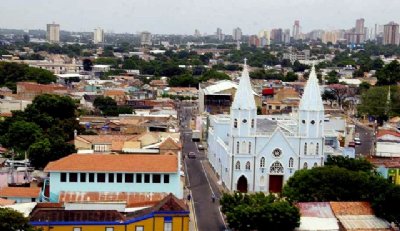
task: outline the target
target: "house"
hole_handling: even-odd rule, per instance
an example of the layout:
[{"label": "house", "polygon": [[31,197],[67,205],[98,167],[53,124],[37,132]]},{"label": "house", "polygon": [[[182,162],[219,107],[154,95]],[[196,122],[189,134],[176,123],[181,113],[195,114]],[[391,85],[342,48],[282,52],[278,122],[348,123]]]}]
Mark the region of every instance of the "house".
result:
[{"label": "house", "polygon": [[390,224],[386,221],[382,219],[375,216],[373,211],[369,202],[330,202],[331,207],[334,214],[338,220],[340,226],[340,230],[347,231],[355,230],[382,231],[387,231],[392,230]]},{"label": "house", "polygon": [[329,202],[303,202],[295,204],[299,208],[301,216],[300,217],[300,226],[294,230],[298,231],[325,231],[323,230],[330,231],[339,231],[339,227],[338,222],[330,206]]},{"label": "house", "polygon": [[104,95],[105,97],[109,97],[115,100],[119,105],[124,104],[127,98],[127,97],[124,90],[104,90]]},{"label": "house", "polygon": [[375,156],[384,157],[400,157],[400,134],[398,131],[386,129],[379,129],[376,135],[376,151]]},{"label": "house", "polygon": [[81,231],[97,230],[114,231],[130,230],[131,231],[157,231],[162,230],[189,231],[189,209],[182,201],[171,194],[169,194],[150,206],[134,207],[123,205],[121,210],[120,204],[116,203],[78,204],[79,205],[66,203],[62,204],[46,203],[42,205],[38,204],[32,212],[29,219],[32,226],[48,231],[50,226],[52,231],[62,231],[66,230]]},{"label": "house", "polygon": [[159,155],[127,154],[120,155],[110,154],[72,154],[56,161],[50,162],[43,171],[49,173],[49,180],[45,185],[49,187],[50,191],[47,199],[52,202],[57,202],[60,195],[64,192],[132,192],[155,193],[172,193],[179,198],[182,198],[182,187],[180,179],[180,155],[170,154]]},{"label": "house", "polygon": [[16,202],[16,203],[37,202],[39,201],[41,189],[40,187],[2,187],[4,188],[0,188],[0,198],[2,198],[8,200],[12,200]]},{"label": "house", "polygon": [[50,84],[44,85],[46,84],[40,84],[32,82],[18,82],[17,85],[17,96],[21,99],[29,100],[33,100],[36,96],[43,94],[57,94],[64,95],[68,93],[67,88],[64,86],[57,84]]},{"label": "house", "polygon": [[394,184],[399,185],[400,185],[400,157],[389,158],[387,157],[378,157],[374,156],[376,157],[369,157],[368,159],[371,163],[377,167],[377,172],[383,177],[387,179]]}]

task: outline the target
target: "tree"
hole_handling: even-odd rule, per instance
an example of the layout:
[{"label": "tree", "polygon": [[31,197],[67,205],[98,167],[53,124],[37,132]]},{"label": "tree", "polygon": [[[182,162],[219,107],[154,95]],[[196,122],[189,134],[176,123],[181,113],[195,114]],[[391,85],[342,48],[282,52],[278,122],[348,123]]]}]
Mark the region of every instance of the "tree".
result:
[{"label": "tree", "polygon": [[106,110],[109,108],[116,108],[117,104],[115,100],[110,97],[109,97],[100,96],[96,97],[93,103],[94,107],[95,107],[101,111]]},{"label": "tree", "polygon": [[271,194],[267,196],[263,193],[249,194],[244,194],[237,192],[231,194],[223,194],[220,203],[222,208],[222,212],[226,215],[230,228],[243,231],[258,230],[265,230],[267,226],[269,230],[276,231],[280,230],[284,231],[289,230],[293,230],[294,228],[299,226],[300,218],[299,209],[289,202],[281,198],[275,196]]},{"label": "tree", "polygon": [[91,60],[89,59],[84,59],[83,62],[83,67],[84,71],[91,71],[92,69],[93,64]]},{"label": "tree", "polygon": [[7,133],[2,136],[1,142],[4,146],[8,147],[12,147],[15,151],[19,152],[23,152],[27,150],[31,144],[35,142],[41,138],[43,134],[41,128],[36,124],[31,122],[21,121],[16,121],[9,126]]},{"label": "tree", "polygon": [[386,65],[376,73],[377,80],[378,80],[377,84],[380,85],[395,85],[399,80],[400,82],[400,63],[396,60],[393,61],[387,65]]},{"label": "tree", "polygon": [[288,72],[284,78],[283,81],[286,82],[293,82],[298,80],[298,75],[293,72]]},{"label": "tree", "polygon": [[361,82],[359,86],[359,89],[361,93],[363,93],[370,89],[371,85],[367,82]]},{"label": "tree", "polygon": [[333,95],[335,95],[337,101],[340,108],[342,107],[344,101],[350,94],[350,92],[348,86],[341,84],[332,84],[327,86],[327,90],[329,89]]},{"label": "tree", "polygon": [[332,108],[333,102],[335,102],[337,100],[336,96],[331,90],[327,89],[327,91],[326,89],[322,95],[322,99],[325,101],[329,101]]},{"label": "tree", "polygon": [[338,84],[339,82],[339,73],[334,70],[333,70],[328,73],[328,77],[326,83],[329,84]]},{"label": "tree", "polygon": [[34,229],[29,223],[29,222],[28,218],[25,218],[23,214],[14,210],[10,208],[1,208],[0,206],[0,230],[5,231],[22,231],[20,230],[29,231],[33,231]]},{"label": "tree", "polygon": [[363,158],[359,158],[357,159],[340,156],[328,156],[326,163],[325,161],[325,166],[336,166],[347,169],[352,171],[356,171],[371,172],[374,170],[374,166],[367,160]]}]

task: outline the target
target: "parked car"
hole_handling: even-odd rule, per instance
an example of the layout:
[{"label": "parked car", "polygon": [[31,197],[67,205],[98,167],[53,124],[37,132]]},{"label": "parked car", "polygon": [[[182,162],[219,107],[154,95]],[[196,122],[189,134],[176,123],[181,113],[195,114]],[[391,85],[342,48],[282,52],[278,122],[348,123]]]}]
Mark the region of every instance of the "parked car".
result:
[{"label": "parked car", "polygon": [[196,154],[193,152],[189,152],[188,154],[188,158],[192,158],[195,159],[196,158]]},{"label": "parked car", "polygon": [[349,142],[348,147],[353,147],[354,149],[356,145],[355,142]]},{"label": "parked car", "polygon": [[198,147],[199,150],[204,150],[204,146],[201,144],[199,144]]},{"label": "parked car", "polygon": [[355,137],[354,139],[354,143],[357,145],[361,145],[361,141],[359,137]]}]

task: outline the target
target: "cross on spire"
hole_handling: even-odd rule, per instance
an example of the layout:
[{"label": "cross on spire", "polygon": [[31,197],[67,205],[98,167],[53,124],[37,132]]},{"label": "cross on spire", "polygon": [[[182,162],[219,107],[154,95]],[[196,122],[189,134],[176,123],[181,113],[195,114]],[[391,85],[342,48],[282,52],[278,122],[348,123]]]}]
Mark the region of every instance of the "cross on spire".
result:
[{"label": "cross on spire", "polygon": [[244,65],[247,65],[247,58],[244,58]]}]

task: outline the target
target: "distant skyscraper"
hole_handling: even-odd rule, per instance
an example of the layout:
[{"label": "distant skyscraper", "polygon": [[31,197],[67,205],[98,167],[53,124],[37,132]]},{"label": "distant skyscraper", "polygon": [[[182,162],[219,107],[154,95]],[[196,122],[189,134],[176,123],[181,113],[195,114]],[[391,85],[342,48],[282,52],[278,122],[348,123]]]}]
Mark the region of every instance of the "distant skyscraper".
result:
[{"label": "distant skyscraper", "polygon": [[256,35],[251,35],[249,38],[248,45],[249,43],[249,47],[250,46],[260,47],[260,40],[258,36]]},{"label": "distant skyscraper", "polygon": [[300,38],[301,31],[300,24],[299,20],[295,20],[293,27],[293,33],[292,37],[296,40],[300,39],[301,37]]},{"label": "distant skyscraper", "polygon": [[283,40],[283,32],[281,28],[277,29],[272,29],[270,35],[271,40],[275,43],[281,43]]},{"label": "distant skyscraper", "polygon": [[290,29],[285,29],[282,36],[282,42],[284,42],[286,44],[290,43]]},{"label": "distant skyscraper", "polygon": [[46,34],[47,41],[56,43],[60,42],[60,25],[58,24],[53,23],[51,24],[47,24],[47,36]]},{"label": "distant skyscraper", "polygon": [[216,36],[219,41],[223,41],[225,37],[223,33],[222,34],[222,29],[221,28],[217,28],[216,35]]},{"label": "distant skyscraper", "polygon": [[389,24],[384,25],[383,39],[383,43],[384,45],[391,44],[399,45],[399,24],[392,22],[387,23]]},{"label": "distant skyscraper", "polygon": [[233,40],[238,41],[240,41],[242,37],[242,30],[238,27],[234,29],[233,30]]},{"label": "distant skyscraper", "polygon": [[152,44],[152,40],[151,42],[152,37],[151,33],[146,31],[145,31],[143,32],[142,32],[140,37],[141,41],[141,45],[144,46],[151,46]]},{"label": "distant skyscraper", "polygon": [[95,30],[94,28],[94,39],[93,37],[94,44],[104,43],[104,30],[100,28],[96,28]]},{"label": "distant skyscraper", "polygon": [[260,46],[269,46],[271,42],[271,40],[270,31],[268,30],[264,30],[260,31],[258,35],[260,42]]},{"label": "distant skyscraper", "polygon": [[199,30],[197,29],[195,29],[195,31],[194,36],[197,37],[201,37],[201,34]]},{"label": "distant skyscraper", "polygon": [[322,42],[326,44],[329,42],[333,43],[331,44],[336,44],[338,39],[338,32],[336,31],[325,31],[322,37]]},{"label": "distant skyscraper", "polygon": [[364,34],[364,24],[365,20],[362,18],[358,19],[356,21],[355,33],[358,34]]}]

